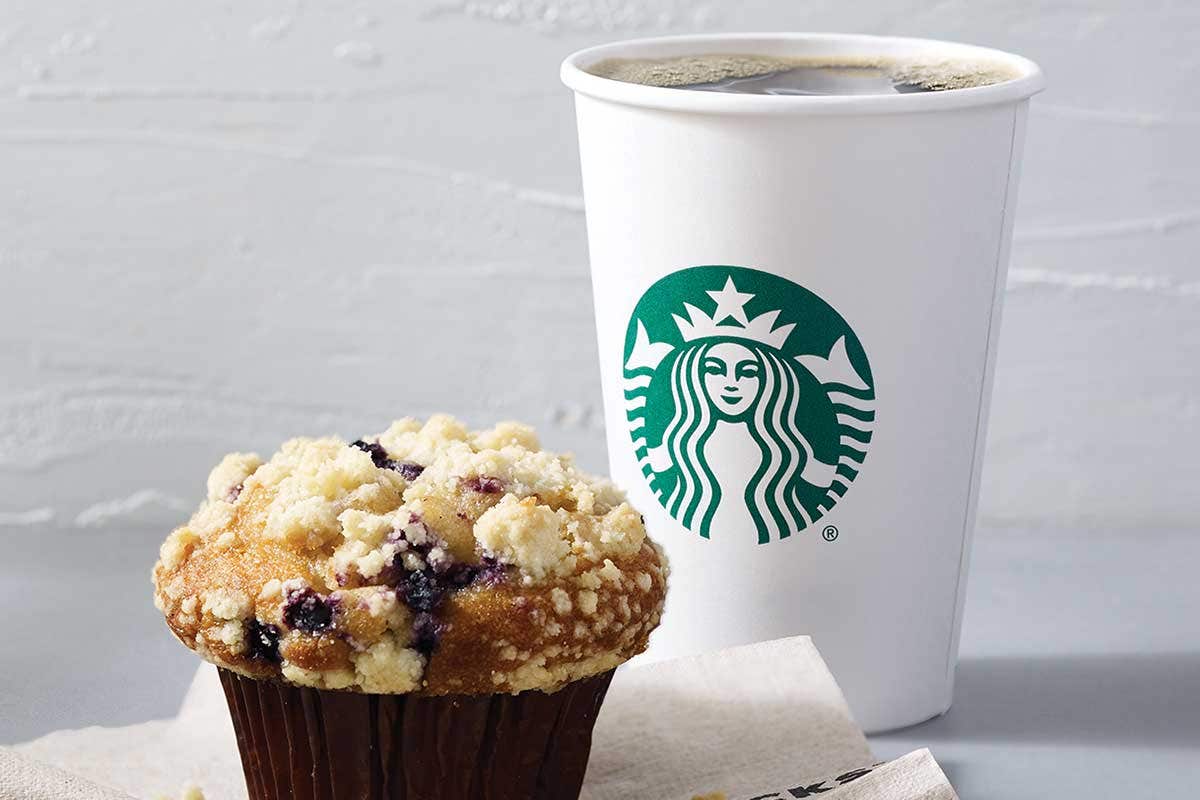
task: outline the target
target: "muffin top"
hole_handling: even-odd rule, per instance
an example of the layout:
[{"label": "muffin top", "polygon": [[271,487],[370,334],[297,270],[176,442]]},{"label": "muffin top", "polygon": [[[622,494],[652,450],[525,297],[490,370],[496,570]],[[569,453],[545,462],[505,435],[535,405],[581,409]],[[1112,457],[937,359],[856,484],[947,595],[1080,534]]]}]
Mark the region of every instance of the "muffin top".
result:
[{"label": "muffin top", "polygon": [[662,612],[668,569],[661,549],[646,536],[643,520],[611,483],[580,472],[569,457],[542,451],[533,429],[513,422],[472,433],[450,416],[433,416],[425,423],[403,418],[378,437],[348,443],[336,438],[292,439],[266,463],[255,454],[228,454],[207,478],[207,498],[187,524],[174,530],[162,545],[153,573],[156,603],[174,634],[208,661],[247,676],[321,688],[378,693],[473,694],[553,691],[566,683],[611,669],[644,650]]}]

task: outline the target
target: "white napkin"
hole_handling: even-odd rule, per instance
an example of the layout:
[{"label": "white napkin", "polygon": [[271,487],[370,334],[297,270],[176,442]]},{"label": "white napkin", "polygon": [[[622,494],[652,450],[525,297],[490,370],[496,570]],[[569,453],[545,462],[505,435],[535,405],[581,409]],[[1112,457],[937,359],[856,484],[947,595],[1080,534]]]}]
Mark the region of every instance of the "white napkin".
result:
[{"label": "white napkin", "polygon": [[[860,729],[854,724],[841,692],[808,637],[796,637],[685,659],[629,667],[618,672],[597,723],[583,800],[687,800],[702,795],[725,796],[730,800],[784,800],[819,796],[825,800],[957,800],[953,789],[927,749],[916,751],[886,764],[877,764]],[[0,796],[6,800],[151,800],[163,796],[177,796],[182,785],[199,784],[208,800],[246,800],[240,761],[215,669],[205,664],[197,674],[176,719],[111,729],[99,728],[57,732],[14,748],[0,748]]]}]

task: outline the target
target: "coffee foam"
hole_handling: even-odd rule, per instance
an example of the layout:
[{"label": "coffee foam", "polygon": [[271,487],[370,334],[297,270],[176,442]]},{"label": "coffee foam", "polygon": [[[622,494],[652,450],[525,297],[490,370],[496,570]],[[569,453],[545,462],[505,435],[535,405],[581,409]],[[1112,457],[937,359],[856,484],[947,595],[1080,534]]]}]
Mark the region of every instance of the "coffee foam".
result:
[{"label": "coffee foam", "polygon": [[918,86],[930,91],[942,91],[991,85],[1020,77],[1018,71],[1009,65],[994,61],[957,59],[925,60],[862,56],[835,56],[783,57],[745,54],[704,54],[658,59],[607,58],[585,68],[587,72],[602,78],[663,88],[681,88],[733,79],[750,78],[800,68],[829,69],[875,69],[888,76],[894,83]]}]

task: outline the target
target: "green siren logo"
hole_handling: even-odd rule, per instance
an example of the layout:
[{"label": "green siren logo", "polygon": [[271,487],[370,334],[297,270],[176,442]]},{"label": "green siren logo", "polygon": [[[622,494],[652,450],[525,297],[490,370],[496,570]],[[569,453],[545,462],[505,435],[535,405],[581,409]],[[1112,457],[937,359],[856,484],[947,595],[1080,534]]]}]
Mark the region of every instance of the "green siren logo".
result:
[{"label": "green siren logo", "polygon": [[629,322],[624,347],[624,396],[634,451],[652,492],[672,517],[704,538],[723,535],[726,530],[745,530],[752,521],[759,543],[785,538],[815,523],[839,501],[857,476],[869,446],[874,420],[874,383],[864,348],[845,320],[817,295],[783,278],[759,270],[730,266],[696,266],[672,273],[656,282],[640,299]]}]

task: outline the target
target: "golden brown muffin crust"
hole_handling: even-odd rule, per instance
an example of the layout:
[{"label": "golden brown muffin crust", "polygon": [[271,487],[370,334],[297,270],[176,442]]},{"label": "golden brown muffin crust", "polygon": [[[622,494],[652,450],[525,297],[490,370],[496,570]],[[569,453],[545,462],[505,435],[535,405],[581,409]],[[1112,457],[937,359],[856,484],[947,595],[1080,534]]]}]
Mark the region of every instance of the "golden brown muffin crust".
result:
[{"label": "golden brown muffin crust", "polygon": [[401,419],[376,439],[349,444],[335,438],[290,440],[268,463],[251,454],[228,455],[208,478],[208,498],[188,523],[167,537],[154,570],[155,599],[175,636],[211,662],[249,676],[323,688],[380,693],[471,694],[556,689],[568,682],[609,670],[642,651],[662,612],[668,570],[661,549],[646,537],[642,519],[611,484],[579,472],[568,457],[542,452],[532,429],[510,422],[474,434],[449,417],[437,416],[424,424]]}]

